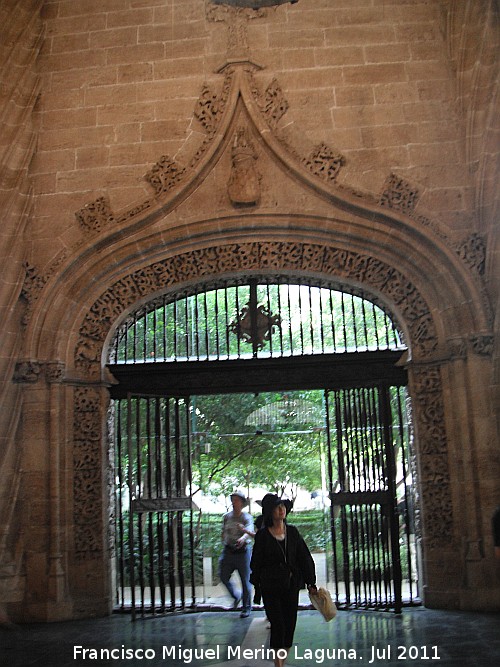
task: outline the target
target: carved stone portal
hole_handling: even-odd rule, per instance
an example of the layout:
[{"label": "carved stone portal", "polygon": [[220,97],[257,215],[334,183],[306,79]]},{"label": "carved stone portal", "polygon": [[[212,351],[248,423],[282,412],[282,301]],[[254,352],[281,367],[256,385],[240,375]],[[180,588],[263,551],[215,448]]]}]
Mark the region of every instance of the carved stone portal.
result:
[{"label": "carved stone portal", "polygon": [[[100,379],[102,349],[109,330],[130,306],[151,294],[174,287],[188,281],[209,279],[229,273],[260,269],[266,271],[315,271],[337,279],[350,279],[382,293],[402,311],[410,333],[413,352],[423,358],[428,357],[437,347],[437,338],[429,307],[414,285],[396,269],[375,258],[348,250],[320,245],[279,242],[257,242],[204,248],[166,259],[143,268],[117,281],[93,303],[83,321],[75,351],[75,366],[91,381]],[[429,546],[433,548],[445,542],[449,545],[452,526],[452,512],[441,382],[439,368],[424,368],[416,373],[415,410],[421,444],[422,498]],[[102,408],[98,389],[91,387],[75,389],[74,414],[74,509],[76,557],[80,560],[96,559],[102,549],[103,524],[95,521],[97,506],[102,503],[102,471],[101,422]]]}]

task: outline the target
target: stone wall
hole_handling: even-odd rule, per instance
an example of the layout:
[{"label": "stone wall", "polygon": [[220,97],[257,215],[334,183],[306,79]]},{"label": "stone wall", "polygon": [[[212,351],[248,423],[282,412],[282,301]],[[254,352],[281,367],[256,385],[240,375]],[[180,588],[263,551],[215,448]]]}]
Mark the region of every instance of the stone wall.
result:
[{"label": "stone wall", "polygon": [[[426,560],[429,605],[472,606],[472,589],[485,589],[478,607],[492,607],[484,582],[495,576],[490,554],[489,514],[498,496],[498,450],[494,420],[498,398],[494,369],[499,347],[492,339],[498,283],[496,96],[498,64],[498,14],[494,0],[306,0],[259,10],[237,9],[203,0],[5,0],[1,8],[2,153],[2,203],[5,213],[1,241],[3,265],[0,308],[6,325],[2,330],[2,414],[0,515],[8,517],[0,535],[4,598],[15,617],[50,618],[105,613],[109,606],[106,541],[106,502],[100,506],[100,559],[75,569],[73,511],[75,472],[73,405],[80,385],[90,382],[100,399],[92,428],[105,432],[105,383],[75,367],[75,353],[93,305],[118,281],[167,258],[236,239],[248,242],[267,234],[271,242],[341,243],[391,264],[420,286],[434,320],[437,364],[448,443],[438,454],[447,460],[453,481],[449,488],[449,516],[454,548]],[[259,204],[243,215],[226,187],[231,173],[230,151],[222,146],[241,119],[251,128],[262,174]],[[256,115],[223,96],[230,93],[227,63],[244,72],[240,88],[256,99]],[[231,103],[239,115],[204,163],[224,111]],[[98,440],[95,466],[106,489],[104,441]],[[444,562],[454,583],[450,593],[440,589]],[[461,510],[461,483],[474,500],[472,507]],[[85,343],[85,355],[99,355],[107,332],[96,346]],[[115,318],[123,312],[123,293],[116,294]],[[421,460],[430,481],[435,473]],[[422,432],[429,406],[422,407]],[[313,258],[300,269],[313,271]],[[30,488],[36,489],[36,497],[25,500]],[[460,382],[460,401],[452,389]],[[462,542],[459,525],[468,526]],[[307,168],[304,177],[295,162]]]}]

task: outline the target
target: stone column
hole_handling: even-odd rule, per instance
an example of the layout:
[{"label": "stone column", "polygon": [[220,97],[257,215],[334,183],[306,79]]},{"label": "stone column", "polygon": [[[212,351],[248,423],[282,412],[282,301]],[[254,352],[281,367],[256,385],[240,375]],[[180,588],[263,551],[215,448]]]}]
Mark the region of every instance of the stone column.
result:
[{"label": "stone column", "polygon": [[48,596],[47,605],[53,610],[49,614],[52,619],[70,617],[72,609],[68,596],[67,581],[68,566],[67,561],[67,552],[63,553],[62,534],[64,530],[62,504],[65,500],[62,488],[67,480],[67,467],[65,463],[64,445],[66,441],[65,396],[65,391],[62,385],[64,374],[64,364],[57,362],[50,362],[45,365],[45,374],[49,389],[49,539]]}]

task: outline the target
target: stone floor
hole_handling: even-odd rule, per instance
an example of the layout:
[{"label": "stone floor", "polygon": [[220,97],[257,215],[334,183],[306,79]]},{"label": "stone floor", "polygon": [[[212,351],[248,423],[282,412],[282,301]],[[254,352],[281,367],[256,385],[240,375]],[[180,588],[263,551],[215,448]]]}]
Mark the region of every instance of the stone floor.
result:
[{"label": "stone floor", "polygon": [[[0,628],[0,665],[7,667],[65,667],[85,665],[127,665],[131,667],[192,665],[196,667],[244,667],[273,666],[263,655],[267,648],[268,628],[263,612],[257,610],[247,619],[240,619],[238,612],[221,612],[207,611],[139,619],[133,622],[127,614],[115,614],[107,618],[48,624],[31,624]],[[392,667],[404,665],[489,667],[500,666],[500,613],[448,612],[419,608],[405,609],[401,615],[384,612],[340,611],[332,622],[326,623],[316,611],[300,611],[294,644],[287,664],[295,667],[369,665]]]}]

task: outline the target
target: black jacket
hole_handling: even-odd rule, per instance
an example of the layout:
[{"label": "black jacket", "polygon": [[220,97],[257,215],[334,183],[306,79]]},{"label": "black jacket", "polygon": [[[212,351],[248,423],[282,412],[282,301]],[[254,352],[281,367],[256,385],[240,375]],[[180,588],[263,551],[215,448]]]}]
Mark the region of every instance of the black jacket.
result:
[{"label": "black jacket", "polygon": [[[295,526],[287,524],[286,547],[286,562],[291,571],[293,586],[298,590],[307,585],[315,585],[316,581],[315,566],[313,559],[305,542]],[[250,582],[255,586],[257,596],[261,590],[261,574],[263,570],[275,569],[276,571],[284,566],[285,558],[282,547],[265,526],[256,533],[250,566],[251,570]]]}]

